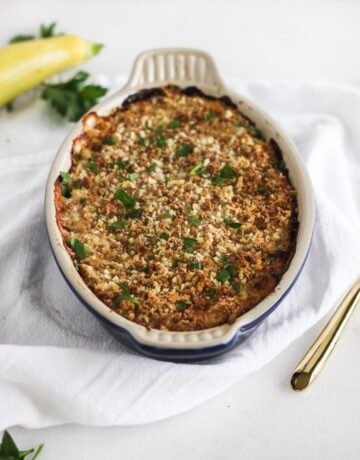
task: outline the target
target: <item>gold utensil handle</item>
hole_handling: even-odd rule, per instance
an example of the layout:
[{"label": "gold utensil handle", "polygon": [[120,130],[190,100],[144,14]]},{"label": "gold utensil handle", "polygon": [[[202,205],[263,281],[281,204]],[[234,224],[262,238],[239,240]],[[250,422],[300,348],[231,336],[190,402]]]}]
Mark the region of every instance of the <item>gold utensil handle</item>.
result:
[{"label": "gold utensil handle", "polygon": [[315,379],[322,369],[334,348],[339,338],[357,303],[360,299],[360,279],[358,279],[349,291],[315,342],[308,351],[295,370],[291,380],[291,385],[295,391],[300,391],[306,388]]}]

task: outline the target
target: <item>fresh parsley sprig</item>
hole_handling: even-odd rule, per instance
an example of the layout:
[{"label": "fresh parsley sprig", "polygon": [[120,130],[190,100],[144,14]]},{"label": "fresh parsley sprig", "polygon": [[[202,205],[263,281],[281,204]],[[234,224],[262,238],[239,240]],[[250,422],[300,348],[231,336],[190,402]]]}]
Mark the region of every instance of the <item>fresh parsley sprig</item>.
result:
[{"label": "fresh parsley sprig", "polygon": [[3,435],[2,441],[0,445],[0,460],[23,460],[31,454],[35,454],[28,460],[34,460],[38,457],[44,447],[44,443],[39,445],[36,450],[34,448],[26,451],[19,451],[19,450],[10,434],[6,430]]},{"label": "fresh parsley sprig", "polygon": [[38,36],[32,35],[21,34],[13,37],[9,40],[10,45],[11,44],[38,39],[48,38],[56,36],[62,35],[62,33],[55,33],[55,29],[57,25],[57,22],[53,22],[48,25],[42,24],[40,25],[39,30]]},{"label": "fresh parsley sprig", "polygon": [[98,99],[107,93],[107,89],[99,85],[86,84],[86,80],[90,77],[88,73],[84,71],[80,71],[72,78],[65,82],[54,84],[48,83],[44,83],[41,98],[49,102],[52,108],[62,116],[70,121],[76,121],[98,102]]}]

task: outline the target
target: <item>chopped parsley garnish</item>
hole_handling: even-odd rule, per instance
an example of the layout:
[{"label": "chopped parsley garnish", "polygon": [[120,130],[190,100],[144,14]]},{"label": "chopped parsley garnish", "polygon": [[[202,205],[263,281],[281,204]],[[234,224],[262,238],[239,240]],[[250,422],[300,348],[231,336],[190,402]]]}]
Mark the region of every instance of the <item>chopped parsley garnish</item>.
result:
[{"label": "chopped parsley garnish", "polygon": [[112,146],[117,144],[117,139],[116,141],[115,137],[111,136],[106,136],[103,140],[103,144],[105,145]]},{"label": "chopped parsley garnish", "polygon": [[172,219],[173,216],[172,215],[170,211],[167,211],[165,212],[163,217],[167,219]]},{"label": "chopped parsley garnish", "polygon": [[140,144],[140,145],[144,146],[145,145],[145,141],[146,139],[144,137],[140,136],[138,136],[138,140]]},{"label": "chopped parsley garnish", "polygon": [[240,228],[242,225],[242,223],[234,221],[233,220],[232,222],[230,218],[226,216],[224,219],[225,224],[231,228],[236,229]]},{"label": "chopped parsley garnish", "polygon": [[151,144],[152,144],[161,149],[165,148],[167,144],[167,140],[163,133],[163,127],[164,126],[160,125],[158,127],[154,128],[148,127],[148,126],[145,128],[154,133],[155,137],[154,138],[150,140]]},{"label": "chopped parsley garnish", "polygon": [[175,120],[171,121],[168,125],[168,128],[171,129],[175,129],[179,128],[182,124],[183,123],[179,120]]},{"label": "chopped parsley garnish", "polygon": [[269,192],[268,188],[264,186],[259,186],[258,188],[258,192],[262,194],[268,194]]},{"label": "chopped parsley garnish", "polygon": [[203,268],[203,264],[199,262],[191,260],[192,259],[187,259],[186,258],[185,263],[195,268],[195,269],[199,269],[202,270]]},{"label": "chopped parsley garnish", "polygon": [[279,163],[279,169],[283,172],[287,170],[286,162],[283,160],[282,159]]},{"label": "chopped parsley garnish", "polygon": [[226,180],[219,176],[216,176],[213,180],[214,185],[219,186],[220,186],[224,185],[225,181]]},{"label": "chopped parsley garnish", "polygon": [[60,173],[61,182],[64,184],[68,184],[70,182],[71,178],[71,177],[70,173],[62,171]]},{"label": "chopped parsley garnish", "polygon": [[79,182],[75,182],[72,184],[72,188],[75,190],[76,189],[80,189],[82,188],[82,184]]},{"label": "chopped parsley garnish", "polygon": [[220,186],[224,185],[225,181],[233,179],[235,176],[235,174],[233,170],[228,163],[220,170],[220,174],[213,179],[213,181],[214,185],[219,186]]},{"label": "chopped parsley garnish", "polygon": [[93,159],[89,159],[87,163],[87,168],[92,172],[95,174],[97,174],[99,170],[98,171],[98,167],[97,165]]},{"label": "chopped parsley garnish", "polygon": [[185,144],[181,146],[181,147],[178,151],[176,155],[178,156],[176,157],[185,157],[192,153],[194,149],[194,145],[192,144]]},{"label": "chopped parsley garnish", "polygon": [[216,277],[217,281],[224,283],[225,282],[231,279],[231,276],[229,271],[224,268],[218,273],[217,273]]},{"label": "chopped parsley garnish", "polygon": [[191,169],[191,171],[187,174],[190,176],[194,176],[198,174],[199,174],[200,171],[204,168],[203,163],[198,163],[195,167]]},{"label": "chopped parsley garnish", "polygon": [[216,278],[219,282],[224,283],[224,282],[233,280],[237,275],[239,271],[239,267],[237,265],[233,264],[226,264],[218,274],[217,272]]},{"label": "chopped parsley garnish", "polygon": [[129,174],[129,175],[127,179],[131,181],[131,182],[135,182],[138,177],[139,177],[139,173],[133,173]]},{"label": "chopped parsley garnish", "polygon": [[126,169],[129,165],[129,161],[128,160],[126,161],[119,160],[117,163],[118,169],[122,170]]},{"label": "chopped parsley garnish", "polygon": [[62,116],[70,121],[76,121],[98,102],[98,99],[107,93],[107,89],[98,85],[88,84],[85,83],[89,76],[88,72],[79,71],[73,78],[65,82],[52,84],[50,83],[44,83],[41,98],[49,102],[51,107]]},{"label": "chopped parsley garnish", "polygon": [[120,284],[122,291],[117,297],[115,300],[115,303],[118,304],[122,302],[124,300],[129,301],[134,304],[137,303],[138,303],[138,301],[135,297],[131,295],[129,291],[124,284]]},{"label": "chopped parsley garnish", "polygon": [[157,167],[157,163],[153,162],[147,169],[148,172],[153,172],[155,171]]},{"label": "chopped parsley garnish", "polygon": [[260,130],[254,125],[250,124],[251,125],[246,126],[246,128],[250,134],[251,134],[259,138],[263,138],[263,136]]},{"label": "chopped parsley garnish", "polygon": [[71,175],[69,173],[62,171],[61,170],[59,177],[60,177],[61,185],[60,183],[61,191],[61,195],[66,198],[68,198],[72,195],[70,195],[70,191],[68,185],[71,179]]},{"label": "chopped parsley garnish", "polygon": [[71,237],[70,240],[70,244],[78,258],[80,259],[84,259],[88,256],[89,252],[88,248],[80,241],[77,239],[73,237]]},{"label": "chopped parsley garnish", "polygon": [[211,299],[215,297],[216,293],[216,289],[213,288],[206,292],[207,297],[211,298]]},{"label": "chopped parsley garnish", "polygon": [[121,201],[126,208],[130,209],[135,207],[137,202],[135,198],[134,198],[128,194],[122,189],[121,188],[117,190],[114,196],[114,199]]},{"label": "chopped parsley garnish", "polygon": [[125,222],[122,220],[118,220],[113,222],[109,224],[108,223],[108,228],[111,229],[121,229],[125,227]]},{"label": "chopped parsley garnish", "polygon": [[185,301],[180,301],[176,303],[176,310],[180,312],[184,312],[185,310],[191,306],[192,302],[188,300],[183,300]]},{"label": "chopped parsley garnish", "polygon": [[142,209],[132,209],[125,214],[125,218],[127,219],[131,219],[140,218],[142,213],[141,210]]},{"label": "chopped parsley garnish", "polygon": [[183,249],[188,252],[192,252],[194,250],[198,243],[197,239],[189,237],[184,237],[183,240]]},{"label": "chopped parsley garnish", "polygon": [[207,112],[204,117],[205,121],[208,121],[212,120],[216,117],[215,113],[214,113],[210,111],[211,112]]},{"label": "chopped parsley garnish", "polygon": [[220,170],[220,177],[224,179],[233,179],[235,176],[235,174],[233,170],[228,163]]},{"label": "chopped parsley garnish", "polygon": [[168,241],[170,237],[170,235],[169,234],[165,232],[161,232],[160,235],[159,235],[161,239]]},{"label": "chopped parsley garnish", "polygon": [[198,216],[194,215],[190,215],[188,218],[188,221],[193,224],[193,225],[198,226],[201,224],[201,220]]},{"label": "chopped parsley garnish", "polygon": [[232,287],[236,293],[240,293],[242,289],[241,285],[237,283],[233,283],[235,284],[232,284]]}]

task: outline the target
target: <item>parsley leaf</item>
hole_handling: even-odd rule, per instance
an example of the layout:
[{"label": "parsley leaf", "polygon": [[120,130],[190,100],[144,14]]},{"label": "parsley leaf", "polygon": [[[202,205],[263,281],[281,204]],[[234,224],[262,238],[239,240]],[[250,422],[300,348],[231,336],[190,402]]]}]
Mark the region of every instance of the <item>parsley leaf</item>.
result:
[{"label": "parsley leaf", "polygon": [[233,170],[228,163],[220,170],[220,177],[224,179],[233,179],[235,176],[235,174]]},{"label": "parsley leaf", "polygon": [[154,138],[150,140],[151,144],[152,144],[161,149],[165,148],[167,144],[167,140],[163,133],[163,127],[164,126],[160,125],[158,127],[154,128],[147,126],[147,129],[155,134]]},{"label": "parsley leaf", "polygon": [[62,34],[55,34],[55,29],[57,24],[58,23],[54,22],[48,25],[41,24],[39,28],[39,34],[38,36],[32,35],[22,35],[22,34],[15,36],[9,40],[9,43],[12,44],[21,42],[26,41],[34,40],[38,38],[48,38],[56,36]]},{"label": "parsley leaf", "polygon": [[222,269],[216,276],[217,281],[224,283],[224,282],[233,280],[237,275],[239,271],[239,267],[237,265],[233,264],[226,264]]},{"label": "parsley leaf", "polygon": [[185,144],[181,146],[181,147],[178,151],[176,155],[178,157],[185,157],[192,153],[194,149],[194,145],[192,144]]},{"label": "parsley leaf", "polygon": [[286,162],[282,159],[281,161],[280,159],[279,166],[279,170],[283,172],[285,172],[287,169]]},{"label": "parsley leaf", "polygon": [[163,216],[164,218],[168,219],[172,219],[173,216],[172,215],[170,211],[166,211]]},{"label": "parsley leaf", "polygon": [[183,240],[183,249],[188,252],[192,252],[194,250],[198,243],[197,239],[189,237],[184,237]]},{"label": "parsley leaf", "polygon": [[237,283],[236,283],[232,285],[232,289],[233,288],[235,292],[240,293],[242,289],[241,285]]},{"label": "parsley leaf", "polygon": [[0,446],[0,460],[21,460],[33,453],[35,454],[33,456],[31,460],[35,460],[38,456],[42,450],[45,444],[40,444],[34,453],[34,448],[26,451],[19,451],[15,443],[10,434],[5,430],[3,436]]},{"label": "parsley leaf", "polygon": [[199,269],[202,270],[203,268],[203,264],[199,262],[191,260],[192,259],[189,259],[185,260],[185,263],[195,268],[195,269]]},{"label": "parsley leaf", "polygon": [[55,29],[57,25],[57,23],[56,22],[52,22],[52,23],[48,25],[42,24],[40,26],[39,32],[40,38],[48,38],[53,37],[57,35],[62,35],[60,34],[55,34]]},{"label": "parsley leaf", "polygon": [[93,159],[89,159],[87,163],[87,168],[92,172],[95,174],[97,174],[99,170],[98,171],[98,167],[97,165]]},{"label": "parsley leaf", "polygon": [[140,218],[142,213],[141,209],[132,209],[125,214],[125,218],[127,219],[134,218],[132,219],[139,218]]},{"label": "parsley leaf", "polygon": [[88,256],[89,252],[89,250],[82,242],[77,239],[73,237],[71,237],[70,240],[70,244],[78,258],[80,259],[84,259]]},{"label": "parsley leaf", "polygon": [[108,223],[108,228],[111,229],[121,229],[125,227],[125,222],[122,220],[118,220],[113,222],[109,224]]},{"label": "parsley leaf", "polygon": [[181,125],[182,124],[180,120],[175,120],[171,121],[168,125],[168,128],[171,129],[176,129],[180,127]]},{"label": "parsley leaf", "polygon": [[258,188],[258,192],[265,195],[269,193],[269,191],[267,187],[263,186],[259,186]]},{"label": "parsley leaf", "polygon": [[204,168],[203,163],[198,163],[195,167],[191,169],[191,171],[187,174],[190,176],[194,176],[196,175]]},{"label": "parsley leaf", "polygon": [[201,224],[201,220],[198,216],[194,215],[190,215],[188,218],[188,221],[193,224],[193,225],[198,226]]},{"label": "parsley leaf", "polygon": [[188,300],[183,300],[185,301],[180,301],[176,303],[176,310],[180,312],[184,312],[185,310],[191,306],[192,302]]},{"label": "parsley leaf", "polygon": [[170,235],[169,234],[165,232],[161,232],[159,236],[160,236],[160,238],[165,240],[168,241],[170,237]]},{"label": "parsley leaf", "polygon": [[106,136],[103,140],[103,144],[106,145],[110,146],[118,144],[117,143],[117,139],[116,141],[115,137],[111,136]]},{"label": "parsley leaf", "polygon": [[241,227],[242,225],[242,223],[234,221],[233,220],[232,222],[230,218],[226,216],[224,219],[225,224],[231,228],[237,229]]},{"label": "parsley leaf", "polygon": [[114,196],[114,199],[120,200],[124,205],[125,207],[129,209],[134,208],[137,202],[136,199],[129,195],[122,189],[121,188],[117,190]]},{"label": "parsley leaf", "polygon": [[249,133],[261,139],[263,138],[263,136],[261,132],[255,125],[251,124],[246,127],[246,128]]},{"label": "parsley leaf", "polygon": [[90,109],[94,105],[98,102],[98,99],[106,94],[107,89],[98,85],[93,85],[85,83],[89,76],[88,72],[79,71],[73,78],[65,82],[56,84],[44,83],[41,98],[49,102],[51,107],[62,116],[70,121],[76,121]]},{"label": "parsley leaf", "polygon": [[15,36],[9,40],[9,44],[19,43],[20,42],[34,40],[36,37],[33,35],[17,35]]},{"label": "parsley leaf", "polygon": [[204,117],[205,121],[209,121],[213,120],[216,116],[215,113],[214,113],[210,111],[211,112],[207,112]]},{"label": "parsley leaf", "polygon": [[71,178],[71,177],[70,173],[62,171],[60,173],[61,182],[64,184],[68,184],[70,182]]},{"label": "parsley leaf", "polygon": [[116,304],[122,303],[120,302],[124,300],[125,300],[135,304],[136,303],[138,303],[138,300],[134,298],[124,284],[120,284],[122,291],[117,297],[115,300]]},{"label": "parsley leaf", "polygon": [[156,170],[157,166],[158,165],[154,162],[148,167],[147,171],[150,172],[154,172]]}]

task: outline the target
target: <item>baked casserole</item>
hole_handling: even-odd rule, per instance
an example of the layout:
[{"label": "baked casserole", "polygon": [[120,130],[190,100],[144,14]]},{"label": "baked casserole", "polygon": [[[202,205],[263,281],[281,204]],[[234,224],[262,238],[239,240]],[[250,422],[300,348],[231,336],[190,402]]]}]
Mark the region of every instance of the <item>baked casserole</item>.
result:
[{"label": "baked casserole", "polygon": [[183,89],[173,86],[147,89],[128,97],[111,115],[102,117],[92,112],[85,117],[83,133],[74,140],[72,151],[72,165],[69,171],[61,173],[55,185],[56,218],[67,249],[81,277],[94,294],[115,312],[147,328],[175,331],[199,330],[230,323],[256,305],[273,291],[287,269],[295,251],[298,226],[296,193],[290,182],[286,166],[277,143],[273,139],[265,140],[254,124],[227,97],[217,98],[206,95],[194,87]]}]

